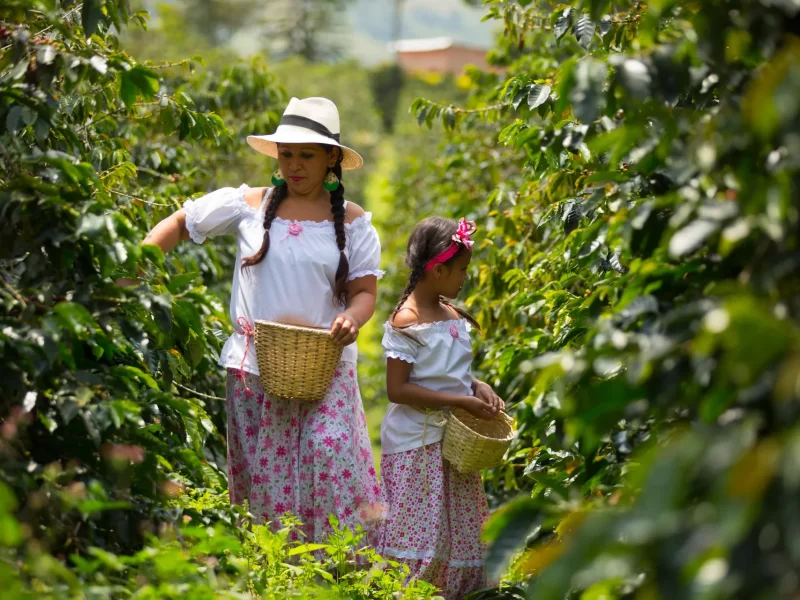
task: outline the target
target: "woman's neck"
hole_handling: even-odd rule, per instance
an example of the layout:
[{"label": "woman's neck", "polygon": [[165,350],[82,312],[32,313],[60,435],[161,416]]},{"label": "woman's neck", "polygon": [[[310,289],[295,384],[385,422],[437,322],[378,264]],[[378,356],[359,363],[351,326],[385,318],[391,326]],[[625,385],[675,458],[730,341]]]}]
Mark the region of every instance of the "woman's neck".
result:
[{"label": "woman's neck", "polygon": [[318,203],[322,202],[326,203],[330,203],[330,193],[321,185],[305,193],[299,193],[290,189],[288,190],[287,199],[288,199],[300,202],[307,202]]}]

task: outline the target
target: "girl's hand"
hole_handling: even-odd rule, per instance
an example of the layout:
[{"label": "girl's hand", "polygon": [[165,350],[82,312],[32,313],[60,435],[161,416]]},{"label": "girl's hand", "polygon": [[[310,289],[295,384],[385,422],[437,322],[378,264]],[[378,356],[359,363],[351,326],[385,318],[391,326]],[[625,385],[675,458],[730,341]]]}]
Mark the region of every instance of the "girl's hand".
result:
[{"label": "girl's hand", "polygon": [[468,396],[463,398],[460,407],[464,409],[474,416],[481,419],[488,420],[492,420],[496,414],[497,411],[494,410],[492,403],[476,396]]},{"label": "girl's hand", "polygon": [[491,404],[494,415],[505,409],[505,403],[493,390],[489,385],[482,381],[476,380],[472,390],[475,396]]},{"label": "girl's hand", "polygon": [[336,316],[332,324],[330,333],[335,343],[344,346],[348,345],[356,341],[359,333],[359,327],[356,321],[349,315],[343,312]]}]

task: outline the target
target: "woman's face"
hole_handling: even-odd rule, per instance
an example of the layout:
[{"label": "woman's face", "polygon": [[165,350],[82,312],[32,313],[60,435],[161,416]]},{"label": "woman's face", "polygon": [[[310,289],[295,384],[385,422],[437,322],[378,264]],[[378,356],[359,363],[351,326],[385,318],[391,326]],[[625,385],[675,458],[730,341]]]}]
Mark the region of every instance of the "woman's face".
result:
[{"label": "woman's face", "polygon": [[290,192],[302,195],[310,193],[321,186],[330,168],[336,165],[339,149],[335,148],[330,152],[318,144],[278,144],[278,160],[279,168],[286,182]]}]

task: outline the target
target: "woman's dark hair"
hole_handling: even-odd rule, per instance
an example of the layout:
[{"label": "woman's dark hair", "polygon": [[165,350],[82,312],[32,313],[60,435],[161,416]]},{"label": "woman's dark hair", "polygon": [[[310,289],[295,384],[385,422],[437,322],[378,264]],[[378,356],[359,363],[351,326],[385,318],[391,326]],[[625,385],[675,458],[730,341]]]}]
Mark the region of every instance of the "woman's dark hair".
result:
[{"label": "woman's dark hair", "polygon": [[[341,164],[343,156],[339,149],[339,156],[335,166],[330,169],[341,180],[338,188],[330,194],[330,199],[337,245],[340,253],[339,262],[335,276],[334,293],[334,298],[343,304],[347,302],[346,286],[349,273],[349,264],[344,250],[346,245],[345,222],[344,185],[342,181],[342,169]],[[242,259],[242,269],[259,264],[266,256],[269,250],[270,242],[269,232],[280,205],[288,193],[288,187],[286,183],[274,188],[266,208],[264,218],[264,234],[261,248],[252,256]],[[329,154],[335,146],[320,144]]]},{"label": "woman's dark hair", "polygon": [[[455,220],[437,216],[433,216],[423,220],[416,225],[409,238],[405,260],[406,264],[411,271],[406,287],[392,315],[393,318],[400,310],[418,284],[424,274],[426,264],[433,258],[448,249],[453,242],[453,235],[458,231],[458,224]],[[474,318],[465,311],[453,305],[442,297],[441,302],[454,310],[461,316],[467,319],[477,328],[477,323]],[[442,264],[449,265],[466,251],[466,246],[460,245],[456,253]]]}]

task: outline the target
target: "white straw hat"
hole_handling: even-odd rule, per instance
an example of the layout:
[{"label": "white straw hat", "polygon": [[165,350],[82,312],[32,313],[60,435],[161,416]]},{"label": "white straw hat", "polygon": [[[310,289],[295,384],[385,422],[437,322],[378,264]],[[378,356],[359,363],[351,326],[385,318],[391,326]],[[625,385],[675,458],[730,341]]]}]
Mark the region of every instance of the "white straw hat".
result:
[{"label": "white straw hat", "polygon": [[337,106],[331,101],[321,96],[303,99],[292,98],[286,108],[276,132],[271,135],[252,135],[247,137],[248,144],[256,150],[273,158],[277,158],[277,144],[316,143],[340,147],[343,156],[341,165],[344,170],[356,169],[362,166],[364,160],[357,152],[340,143],[340,121]]}]

